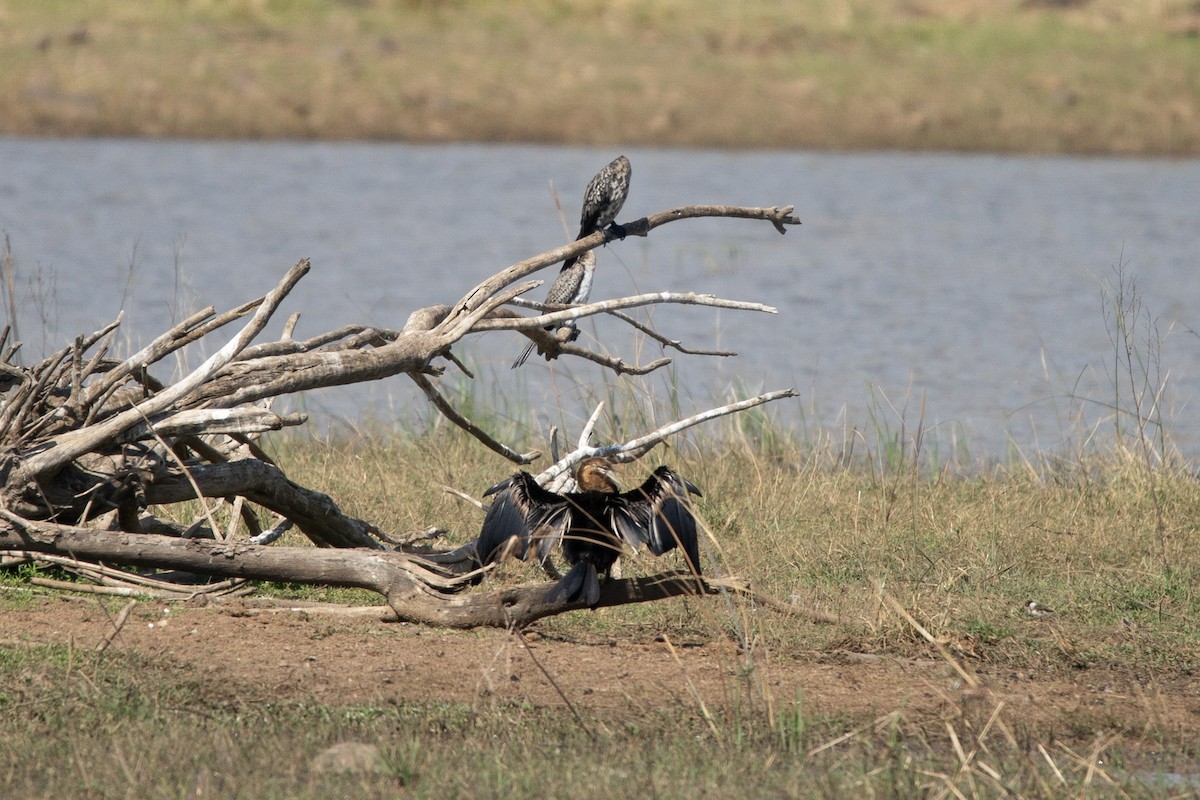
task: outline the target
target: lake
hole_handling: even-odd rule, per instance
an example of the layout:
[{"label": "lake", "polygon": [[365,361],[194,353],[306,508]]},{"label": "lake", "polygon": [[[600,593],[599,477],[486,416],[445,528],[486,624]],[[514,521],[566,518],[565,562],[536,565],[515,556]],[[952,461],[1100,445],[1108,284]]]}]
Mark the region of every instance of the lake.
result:
[{"label": "lake", "polygon": [[[648,378],[615,380],[613,394],[644,405],[655,420],[666,420],[674,401],[687,413],[738,393],[794,386],[802,397],[776,404],[772,412],[816,440],[876,448],[880,438],[910,439],[921,424],[929,452],[977,463],[1113,443],[1112,405],[1133,410],[1132,388],[1156,390],[1166,432],[1187,459],[1200,457],[1200,161],[882,153],[739,152],[631,149],[632,189],[622,221],[685,204],[792,205],[804,224],[781,237],[769,224],[719,218],[677,222],[600,250],[593,300],[655,290],[696,291],[776,306],[777,316],[673,305],[652,313],[658,330],[690,347],[736,350],[733,360],[677,355],[671,368]],[[191,311],[211,304],[223,309],[266,292],[301,257],[314,265],[269,330],[275,337],[288,313],[302,312],[298,338],[353,322],[399,329],[416,307],[456,300],[480,280],[515,261],[562,244],[577,228],[580,197],[589,178],[620,151],[532,146],[10,139],[0,139],[0,226],[11,237],[24,363],[104,325],[125,308],[120,350],[127,353]],[[475,399],[534,426],[516,447],[544,447],[547,424],[563,424],[573,438],[595,399],[609,396],[603,372],[588,364],[531,361],[520,371],[507,368],[526,340],[515,333],[468,338],[455,351],[476,369]],[[428,417],[423,399],[403,376],[378,383],[313,393],[302,400],[321,429]],[[645,362],[661,350],[617,321],[584,322],[581,342]],[[1121,285],[1134,303],[1131,383],[1112,297]]]}]

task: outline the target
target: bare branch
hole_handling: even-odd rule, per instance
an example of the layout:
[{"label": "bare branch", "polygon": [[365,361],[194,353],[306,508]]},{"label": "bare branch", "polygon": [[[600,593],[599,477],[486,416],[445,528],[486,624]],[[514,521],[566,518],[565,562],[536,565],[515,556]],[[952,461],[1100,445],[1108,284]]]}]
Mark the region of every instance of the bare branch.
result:
[{"label": "bare branch", "polygon": [[[302,487],[288,480],[279,468],[255,459],[244,459],[220,464],[202,464],[189,467],[191,479],[204,497],[224,497],[240,495],[295,522],[304,533],[317,544],[334,547],[364,547],[380,549],[382,545],[371,535],[374,527],[366,522],[346,516],[328,495]],[[169,472],[158,476],[144,488],[146,501],[151,504],[165,504],[190,501],[196,497],[193,483],[177,472]]]},{"label": "bare branch", "polygon": [[182,411],[151,423],[144,422],[129,429],[115,438],[116,442],[130,442],[150,438],[154,436],[175,437],[226,434],[257,434],[286,427],[301,425],[307,421],[309,415],[302,413],[278,415],[268,410],[254,407],[244,407],[235,409],[215,409]]},{"label": "bare branch", "polygon": [[759,303],[729,300],[703,293],[654,292],[573,306],[564,310],[528,317],[496,314],[490,319],[481,320],[474,325],[473,331],[478,332],[493,330],[521,330],[552,325],[560,325],[566,322],[619,309],[661,304],[678,304],[697,305],[738,310],[754,311],[773,314],[778,313],[776,308]]},{"label": "bare branch", "polygon": [[[542,618],[589,607],[584,599],[569,603],[551,603],[546,600],[555,587],[554,581],[500,589],[495,591],[447,597],[437,604],[414,602],[415,597],[389,597],[389,604],[399,619],[456,628],[491,627],[506,628],[522,628]],[[711,595],[729,593],[755,597],[749,585],[737,578],[700,578],[686,573],[669,573],[660,575],[625,579],[611,579],[603,583],[599,600],[595,608],[611,607],[657,601],[673,597]]]},{"label": "bare branch", "polygon": [[751,208],[722,205],[694,205],[657,213],[624,225],[626,235],[646,236],[649,231],[662,225],[682,219],[702,217],[729,217],[749,219],[760,219],[770,221],[780,234],[786,234],[786,225],[800,225],[802,221],[790,215],[795,206],[760,208]]},{"label": "bare branch", "polygon": [[[611,233],[601,231],[512,265],[475,287],[454,306],[447,319],[471,312],[502,288],[546,267],[600,246],[611,240]],[[799,225],[801,220],[790,215],[795,206],[762,208],[717,205],[692,205],[657,213],[624,225],[628,235],[645,236],[654,228],[680,219],[702,217],[726,217],[768,220],[782,233],[785,225]]]},{"label": "bare branch", "polygon": [[490,449],[516,464],[528,464],[540,457],[542,452],[536,450],[521,454],[496,440],[452,407],[425,376],[417,373],[409,373],[410,377],[422,390],[431,403],[448,419],[481,442]]},{"label": "bare branch", "polygon": [[116,415],[103,423],[67,433],[58,438],[54,447],[32,456],[16,472],[13,483],[26,484],[52,473],[63,465],[96,447],[144,419],[149,418],[200,387],[219,369],[231,360],[261,331],[278,305],[310,268],[309,261],[303,260],[291,269],[276,288],[265,297],[256,314],[237,336],[202,364],[198,369],[161,393],[148,399],[134,408]]},{"label": "bare branch", "polygon": [[[623,463],[639,459],[655,446],[667,438],[688,428],[720,417],[750,409],[756,406],[782,399],[798,396],[792,388],[763,394],[744,400],[711,409],[661,427],[654,431],[626,442],[601,446],[591,446],[582,436],[576,449],[562,458],[536,477],[541,485],[552,485],[562,475],[571,473],[575,465],[587,458],[596,457],[607,457]],[[599,414],[602,402],[592,416]]]},{"label": "bare branch", "polygon": [[660,334],[651,326],[644,324],[630,316],[618,311],[612,311],[608,313],[650,337],[664,347],[669,347],[683,354],[716,357],[732,357],[737,356],[737,352],[696,349],[684,347],[679,339],[670,339]]}]

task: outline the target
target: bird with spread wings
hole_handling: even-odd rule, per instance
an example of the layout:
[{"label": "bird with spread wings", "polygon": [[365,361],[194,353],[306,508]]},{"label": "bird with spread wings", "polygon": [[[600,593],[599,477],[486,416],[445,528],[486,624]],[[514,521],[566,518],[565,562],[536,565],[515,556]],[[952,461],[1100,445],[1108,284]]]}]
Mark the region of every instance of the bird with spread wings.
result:
[{"label": "bird with spread wings", "polygon": [[578,491],[558,494],[542,488],[529,473],[522,471],[488,489],[484,496],[495,495],[477,541],[477,553],[483,566],[513,556],[525,560],[532,552],[544,563],[554,546],[560,542],[564,559],[572,567],[545,599],[550,603],[584,601],[591,608],[598,604],[600,593],[599,576],[607,577],[623,549],[638,550],[644,545],[657,556],[680,547],[693,574],[700,575],[697,524],[687,495],[702,495],[699,489],[664,465],[659,467],[637,488],[621,493],[607,459],[593,458],[581,462],[576,477]]}]

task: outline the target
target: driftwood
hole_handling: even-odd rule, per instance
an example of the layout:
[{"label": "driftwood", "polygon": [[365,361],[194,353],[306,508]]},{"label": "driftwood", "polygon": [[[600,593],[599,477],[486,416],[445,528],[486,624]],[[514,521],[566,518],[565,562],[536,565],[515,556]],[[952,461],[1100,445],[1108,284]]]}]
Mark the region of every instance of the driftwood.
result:
[{"label": "driftwood", "polygon": [[[392,551],[267,547],[242,543],[222,543],[33,523],[7,516],[13,527],[0,532],[0,548],[42,552],[72,552],[76,558],[110,559],[115,555],[126,564],[170,568],[215,576],[347,586],[372,590],[384,596],[396,619],[455,628],[523,626],[544,617],[587,607],[585,601],[550,603],[546,599],[554,584],[527,585],[454,596],[452,592],[470,580],[471,573],[452,577],[419,556]],[[602,588],[599,607],[654,601],[671,597],[729,592],[749,594],[749,588],[739,580],[703,578],[679,573],[640,578],[609,580]]]},{"label": "driftwood", "polygon": [[[190,316],[126,359],[111,358],[109,349],[121,318],[27,368],[15,360],[20,347],[7,327],[0,334],[0,551],[10,551],[6,561],[55,557],[78,562],[75,572],[108,584],[121,582],[97,562],[186,571],[212,577],[266,579],[364,587],[381,593],[400,618],[453,626],[521,624],[575,607],[547,605],[544,585],[454,595],[482,578],[472,544],[445,552],[408,547],[370,522],[346,516],[327,494],[295,484],[255,443],[262,433],[305,423],[305,414],[276,414],[269,406],[276,396],[407,374],[439,412],[485,445],[516,464],[528,464],[541,453],[521,452],[497,440],[456,409],[436,388],[447,362],[470,375],[451,350],[466,334],[516,329],[532,339],[547,358],[571,356],[592,360],[619,374],[644,374],[671,362],[667,356],[635,365],[561,339],[543,328],[594,314],[610,313],[683,353],[685,346],[622,314],[621,310],[652,304],[675,303],[774,313],[768,306],[684,292],[660,292],[550,309],[520,297],[541,282],[524,280],[535,272],[605,243],[607,234],[598,233],[512,265],[475,287],[456,303],[417,310],[400,331],[351,325],[301,341],[291,336],[297,318],[288,319],[279,340],[255,344],[282,301],[311,268],[307,260],[299,262],[264,296],[219,314],[211,307]],[[595,414],[575,449],[541,476],[562,485],[574,463],[593,454],[632,460],[683,427],[793,394],[788,389],[722,407],[620,444],[593,447],[589,441]],[[706,216],[767,220],[781,232],[798,222],[787,208],[692,206],[659,213],[625,225],[628,234],[642,236],[670,221]],[[601,605],[736,588],[683,575],[608,583]],[[171,384],[151,374],[174,353],[240,320],[243,326],[203,364]],[[208,504],[214,497],[231,503],[254,539],[233,541],[218,527]],[[204,510],[194,524],[186,526],[158,517],[153,509],[199,499]],[[281,548],[262,545],[293,525],[318,548]],[[275,512],[284,521],[263,532],[253,505]],[[171,591],[129,575],[129,584],[156,591]],[[522,306],[540,309],[530,316],[514,309]]]}]

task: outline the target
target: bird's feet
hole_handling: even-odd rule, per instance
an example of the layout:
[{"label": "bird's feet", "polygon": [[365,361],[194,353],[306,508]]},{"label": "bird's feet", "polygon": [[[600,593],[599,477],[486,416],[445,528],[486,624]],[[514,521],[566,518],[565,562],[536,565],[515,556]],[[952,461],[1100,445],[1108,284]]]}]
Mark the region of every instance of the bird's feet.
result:
[{"label": "bird's feet", "polygon": [[619,224],[614,221],[605,229],[606,241],[610,241],[615,238],[621,240],[625,240],[627,233],[625,226]]},{"label": "bird's feet", "polygon": [[568,328],[569,332],[565,337],[561,334],[562,328],[560,328],[556,335],[560,342],[573,342],[577,340],[580,334],[580,332],[577,326],[573,324],[569,324],[561,327]]}]

